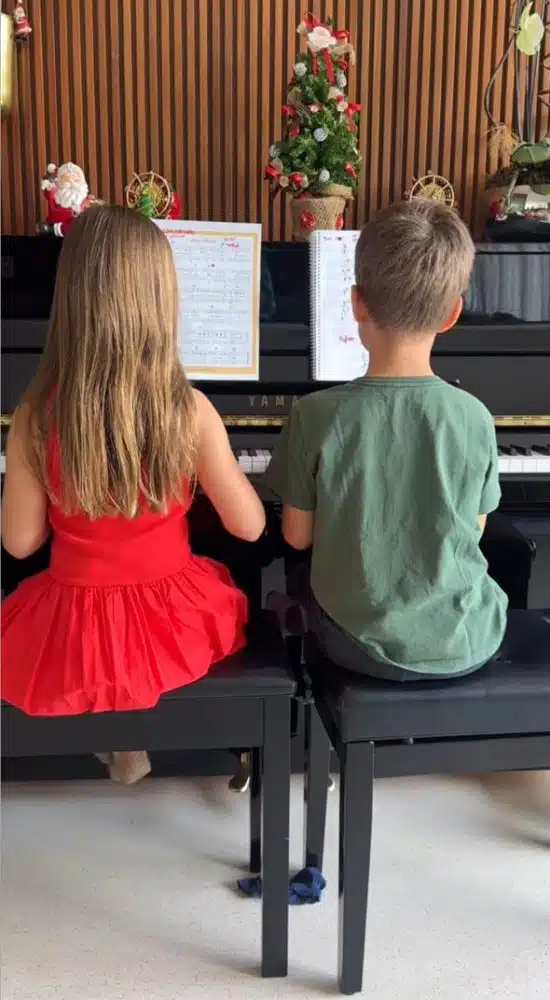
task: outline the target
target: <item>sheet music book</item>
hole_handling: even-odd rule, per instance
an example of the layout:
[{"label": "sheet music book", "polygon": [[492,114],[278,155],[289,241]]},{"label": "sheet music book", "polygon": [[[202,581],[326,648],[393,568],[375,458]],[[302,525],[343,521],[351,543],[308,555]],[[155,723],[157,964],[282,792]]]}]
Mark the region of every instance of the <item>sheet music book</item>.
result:
[{"label": "sheet music book", "polygon": [[351,307],[351,289],[354,283],[354,262],[356,245],[359,237],[359,231],[344,231],[318,230],[310,236],[310,270],[312,377],[318,381],[348,381],[365,374],[368,366],[368,352],[361,343]]},{"label": "sheet music book", "polygon": [[180,295],[179,343],[182,362],[190,380],[251,380],[259,378],[259,310],[261,251],[261,226],[254,224],[185,221],[179,220],[155,220],[170,241],[175,261]]}]

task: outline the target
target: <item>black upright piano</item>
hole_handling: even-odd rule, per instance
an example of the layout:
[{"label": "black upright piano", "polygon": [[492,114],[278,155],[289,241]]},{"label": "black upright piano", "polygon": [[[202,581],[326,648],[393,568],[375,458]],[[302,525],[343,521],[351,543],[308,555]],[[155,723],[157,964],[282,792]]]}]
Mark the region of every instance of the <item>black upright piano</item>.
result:
[{"label": "black upright piano", "polygon": [[[503,494],[502,508],[515,515],[550,518],[550,245],[479,244],[471,283],[466,296],[464,312],[456,328],[436,340],[433,363],[437,374],[481,399],[495,418]],[[265,242],[262,247],[262,291],[260,301],[260,380],[254,383],[216,382],[200,384],[222,416],[240,464],[272,507],[275,502],[262,486],[261,476],[268,464],[279,432],[296,397],[324,387],[310,378],[308,256],[307,244]],[[2,242],[2,424],[3,438],[15,405],[35,371],[44,345],[61,241],[55,237],[5,237]]]}]

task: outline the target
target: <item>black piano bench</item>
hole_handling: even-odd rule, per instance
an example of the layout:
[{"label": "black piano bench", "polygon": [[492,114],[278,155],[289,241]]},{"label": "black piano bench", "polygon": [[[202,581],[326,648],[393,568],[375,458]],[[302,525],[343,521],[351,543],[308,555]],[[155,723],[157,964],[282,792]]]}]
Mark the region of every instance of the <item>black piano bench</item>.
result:
[{"label": "black piano bench", "polygon": [[290,715],[295,683],[287,668],[284,646],[276,629],[262,617],[251,634],[248,647],[244,651],[218,663],[204,679],[165,695],[154,709],[144,711],[103,713],[66,717],[44,718],[30,717],[8,705],[2,703],[2,754],[7,757],[84,754],[114,750],[144,749],[154,751],[228,749],[244,745],[254,748],[252,755],[255,770],[251,779],[250,818],[250,868],[255,873],[263,867],[261,972],[263,977],[287,976],[288,956],[289,799],[290,781]]},{"label": "black piano bench", "polygon": [[496,661],[463,679],[414,683],[383,682],[342,670],[324,659],[310,636],[306,637],[305,656],[313,694],[306,708],[306,815],[304,827],[306,864],[322,867],[327,797],[327,783],[331,743],[338,755],[340,766],[339,889],[340,894],[339,979],[341,994],[350,995],[362,990],[370,862],[374,777],[438,774],[461,774],[550,768],[550,612],[540,612],[539,626],[548,623],[548,646],[544,645],[543,662],[536,665],[522,664],[519,656],[515,662]]}]

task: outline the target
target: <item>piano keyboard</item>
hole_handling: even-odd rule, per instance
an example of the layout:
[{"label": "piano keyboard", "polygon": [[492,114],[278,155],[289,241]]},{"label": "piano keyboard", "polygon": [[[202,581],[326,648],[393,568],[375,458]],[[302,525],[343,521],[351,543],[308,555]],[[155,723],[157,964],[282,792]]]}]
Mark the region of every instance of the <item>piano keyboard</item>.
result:
[{"label": "piano keyboard", "polygon": [[[528,447],[518,446],[498,446],[498,462],[499,474],[503,476],[550,475],[550,445],[543,445]],[[239,449],[234,452],[242,471],[248,475],[261,475],[267,470],[273,453],[271,449],[251,449]],[[5,456],[2,452],[0,462],[0,474],[5,472]]]},{"label": "piano keyboard", "polygon": [[[525,475],[550,475],[550,445],[542,445],[533,447],[515,446],[498,446],[498,461],[499,475],[504,476]],[[234,452],[242,471],[247,474],[261,474],[266,471],[272,456],[272,451],[267,449],[239,449]]]}]

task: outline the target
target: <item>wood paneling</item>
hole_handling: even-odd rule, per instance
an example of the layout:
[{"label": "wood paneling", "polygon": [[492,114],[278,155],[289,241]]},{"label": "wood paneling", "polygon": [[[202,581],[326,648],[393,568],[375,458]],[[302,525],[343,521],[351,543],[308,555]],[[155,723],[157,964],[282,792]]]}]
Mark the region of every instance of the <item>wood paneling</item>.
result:
[{"label": "wood paneling", "polygon": [[[39,183],[47,163],[72,159],[84,166],[92,192],[108,200],[123,201],[124,187],[134,171],[157,170],[167,176],[179,190],[187,217],[263,222],[265,236],[278,239],[291,233],[285,199],[273,200],[261,175],[269,144],[280,135],[282,105],[298,42],[295,29],[306,5],[303,0],[28,0],[27,7],[34,31],[27,45],[17,50],[12,116],[2,125],[2,232],[33,233],[44,208]],[[487,120],[482,107],[483,91],[504,44],[512,0],[323,0],[311,5],[322,19],[331,13],[338,25],[350,27],[357,52],[357,65],[350,73],[350,93],[364,106],[360,135],[364,166],[360,193],[347,222],[360,222],[380,206],[402,195],[413,179],[431,169],[447,175],[454,184],[465,218],[474,221],[485,175],[498,164],[486,148]],[[512,76],[506,72],[494,88],[498,116],[509,118],[512,96]],[[538,108],[539,130],[548,122],[547,108]]]}]

